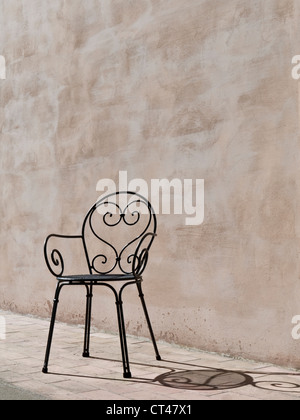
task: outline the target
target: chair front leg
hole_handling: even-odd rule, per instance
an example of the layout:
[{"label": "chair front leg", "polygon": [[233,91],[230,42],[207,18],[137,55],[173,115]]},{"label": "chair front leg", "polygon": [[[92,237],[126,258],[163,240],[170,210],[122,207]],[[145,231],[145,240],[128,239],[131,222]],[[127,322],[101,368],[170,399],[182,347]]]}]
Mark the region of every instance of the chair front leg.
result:
[{"label": "chair front leg", "polygon": [[44,373],[48,373],[48,366],[53,335],[56,317],[57,309],[59,301],[59,296],[62,288],[65,284],[58,282],[53,302],[53,306],[51,319],[48,337],[48,339],[45,357],[44,365],[42,371]]},{"label": "chair front leg", "polygon": [[130,370],[128,351],[125,326],[123,310],[123,303],[120,296],[119,295],[116,301],[118,320],[119,331],[121,348],[123,365],[123,377],[126,378],[131,378],[132,376]]}]

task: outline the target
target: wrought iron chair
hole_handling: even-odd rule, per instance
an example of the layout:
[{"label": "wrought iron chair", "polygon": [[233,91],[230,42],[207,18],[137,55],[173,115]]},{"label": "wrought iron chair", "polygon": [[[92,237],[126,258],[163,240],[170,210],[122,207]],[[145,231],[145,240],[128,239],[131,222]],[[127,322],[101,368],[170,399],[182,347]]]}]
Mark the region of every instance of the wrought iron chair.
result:
[{"label": "wrought iron chair", "polygon": [[[57,285],[54,300],[43,372],[48,374],[48,365],[60,292],[64,286],[80,285],[85,286],[87,293],[86,298],[86,312],[83,357],[89,357],[92,302],[94,286],[103,286],[109,288],[115,296],[123,366],[125,378],[131,378],[124,318],[122,297],[124,289],[130,285],[136,284],[157,359],[161,361],[146,305],[142,288],[142,275],[146,267],[150,248],[156,235],[157,223],[156,216],[149,201],[137,193],[127,192],[116,192],[100,199],[88,212],[83,223],[81,235],[76,236],[54,235],[49,235],[45,241],[44,252],[46,263],[50,271],[57,279]],[[80,275],[64,275],[65,267],[64,260],[61,252],[56,248],[49,250],[49,241],[56,239],[81,239],[88,267],[88,274]],[[111,237],[118,235],[117,243],[111,244]],[[128,242],[128,233],[131,238]]]}]

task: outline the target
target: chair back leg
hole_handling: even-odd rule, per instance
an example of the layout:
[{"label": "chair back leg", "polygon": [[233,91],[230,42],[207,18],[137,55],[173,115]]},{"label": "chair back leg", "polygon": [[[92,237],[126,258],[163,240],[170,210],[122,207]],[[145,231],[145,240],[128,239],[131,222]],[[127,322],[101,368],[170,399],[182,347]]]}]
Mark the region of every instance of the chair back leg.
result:
[{"label": "chair back leg", "polygon": [[89,349],[90,345],[90,337],[91,317],[92,306],[93,290],[93,286],[91,285],[86,285],[87,293],[86,298],[86,312],[85,325],[84,342],[83,357],[87,357],[86,358],[90,357]]},{"label": "chair back leg", "polygon": [[142,289],[141,282],[137,282],[137,287],[139,292],[139,296],[141,301],[144,312],[148,327],[151,338],[156,356],[156,358],[159,362],[161,359],[161,357],[159,353],[155,337],[153,331],[151,323],[143,293]]}]

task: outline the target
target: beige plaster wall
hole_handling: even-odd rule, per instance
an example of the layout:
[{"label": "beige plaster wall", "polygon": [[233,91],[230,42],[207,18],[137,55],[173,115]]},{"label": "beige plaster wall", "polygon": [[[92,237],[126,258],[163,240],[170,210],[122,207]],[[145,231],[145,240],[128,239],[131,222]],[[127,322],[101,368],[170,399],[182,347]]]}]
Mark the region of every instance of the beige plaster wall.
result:
[{"label": "beige plaster wall", "polygon": [[[97,198],[96,183],[102,178],[118,179],[119,170],[128,171],[128,179],[142,178],[149,182],[153,178],[205,179],[205,222],[200,226],[186,227],[183,215],[158,216],[159,234],[145,278],[145,293],[157,338],[193,347],[300,368],[300,342],[292,339],[292,317],[300,313],[299,250],[299,99],[298,84],[291,76],[291,58],[300,52],[298,0],[51,0],[0,0],[0,52],[7,61],[7,80],[0,80],[0,196],[0,308],[49,317],[55,284],[43,261],[43,241],[48,233],[79,234],[84,214]],[[116,331],[114,299],[101,289],[95,293],[92,323],[103,330]],[[62,321],[83,323],[85,289],[63,291],[59,316]],[[128,333],[146,336],[147,332],[135,290],[125,294]],[[74,249],[73,270],[81,270],[79,251]]]}]

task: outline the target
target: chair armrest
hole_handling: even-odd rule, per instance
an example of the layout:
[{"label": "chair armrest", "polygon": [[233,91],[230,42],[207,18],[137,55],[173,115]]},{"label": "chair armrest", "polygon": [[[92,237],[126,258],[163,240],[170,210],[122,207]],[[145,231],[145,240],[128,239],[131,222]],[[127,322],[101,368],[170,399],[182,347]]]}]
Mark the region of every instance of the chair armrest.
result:
[{"label": "chair armrest", "polygon": [[[132,267],[132,271],[133,275],[137,278],[140,278],[146,267],[148,261],[149,251],[154,239],[157,235],[158,234],[152,233],[146,233],[141,239],[138,245],[135,253],[133,258]],[[145,240],[148,239],[148,241]]]},{"label": "chair armrest", "polygon": [[[64,272],[64,268],[65,266],[63,257],[61,253],[57,248],[53,248],[52,250],[48,250],[49,246],[48,246],[50,239],[54,238],[63,239],[82,239],[82,236],[69,236],[63,235],[51,234],[46,238],[44,246],[44,255],[47,267],[53,276],[58,277],[62,276]],[[59,268],[56,272],[54,266]]]}]

